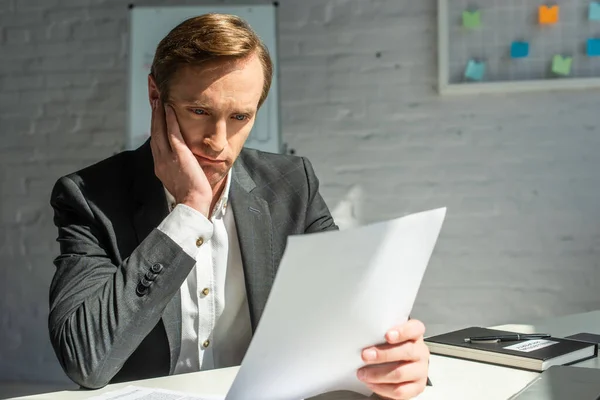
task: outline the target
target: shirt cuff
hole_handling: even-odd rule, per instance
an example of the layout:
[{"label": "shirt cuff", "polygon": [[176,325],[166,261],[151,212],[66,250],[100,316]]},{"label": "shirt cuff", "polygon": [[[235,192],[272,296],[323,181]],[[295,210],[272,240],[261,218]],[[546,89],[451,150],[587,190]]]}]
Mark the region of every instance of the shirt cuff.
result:
[{"label": "shirt cuff", "polygon": [[200,212],[184,204],[178,204],[173,210],[161,223],[157,228],[165,234],[181,247],[189,256],[195,259],[200,247],[212,237],[213,233],[213,224]]}]

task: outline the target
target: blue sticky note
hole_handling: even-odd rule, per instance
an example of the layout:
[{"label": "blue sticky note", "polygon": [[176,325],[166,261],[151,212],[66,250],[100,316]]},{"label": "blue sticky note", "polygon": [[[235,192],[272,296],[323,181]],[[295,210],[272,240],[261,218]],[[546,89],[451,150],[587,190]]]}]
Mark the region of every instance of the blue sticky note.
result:
[{"label": "blue sticky note", "polygon": [[588,39],[587,44],[587,55],[591,57],[595,57],[600,56],[600,39],[594,38],[590,39]]},{"label": "blue sticky note", "polygon": [[470,60],[467,65],[465,72],[465,77],[472,80],[477,81],[481,81],[484,76],[486,67],[484,62],[478,62],[474,60]]},{"label": "blue sticky note", "polygon": [[511,46],[511,57],[514,58],[521,58],[528,57],[529,53],[529,43],[527,42],[513,42]]},{"label": "blue sticky note", "polygon": [[600,21],[600,2],[594,1],[593,0],[590,4],[589,9],[589,20],[596,21]]}]

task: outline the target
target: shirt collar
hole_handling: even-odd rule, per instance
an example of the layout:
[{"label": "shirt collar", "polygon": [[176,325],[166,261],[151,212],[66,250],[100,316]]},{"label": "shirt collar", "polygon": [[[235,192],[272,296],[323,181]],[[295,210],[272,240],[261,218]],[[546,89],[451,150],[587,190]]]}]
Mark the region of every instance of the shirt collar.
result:
[{"label": "shirt collar", "polygon": [[[231,182],[233,170],[232,172],[231,168],[227,175],[226,180],[225,186],[218,201],[215,205],[211,218],[214,217],[223,217],[228,207],[228,201]],[[173,196],[165,187],[164,189],[167,200],[168,207],[170,212],[175,208],[176,204],[175,198]]]}]

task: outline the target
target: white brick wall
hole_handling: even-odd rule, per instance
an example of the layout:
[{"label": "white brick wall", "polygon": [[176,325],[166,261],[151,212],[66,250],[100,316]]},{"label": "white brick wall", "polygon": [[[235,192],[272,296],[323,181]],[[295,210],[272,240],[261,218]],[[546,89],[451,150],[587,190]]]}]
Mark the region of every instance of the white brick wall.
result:
[{"label": "white brick wall", "polygon": [[[363,203],[353,205],[364,223],[440,206],[449,206],[448,217],[413,313],[433,327],[511,322],[600,308],[600,171],[597,92],[571,92],[449,98],[439,98],[433,89],[436,77],[435,0],[282,0],[279,12],[283,138],[297,153],[311,158],[320,177],[325,198],[333,209],[350,192]],[[51,262],[57,250],[48,200],[50,189],[57,177],[117,152],[124,143],[128,0],[0,0],[0,181],[1,185],[0,276],[0,380],[65,381],[49,343],[46,329],[48,286],[54,269]],[[143,4],[174,4],[168,0],[143,1]]]}]

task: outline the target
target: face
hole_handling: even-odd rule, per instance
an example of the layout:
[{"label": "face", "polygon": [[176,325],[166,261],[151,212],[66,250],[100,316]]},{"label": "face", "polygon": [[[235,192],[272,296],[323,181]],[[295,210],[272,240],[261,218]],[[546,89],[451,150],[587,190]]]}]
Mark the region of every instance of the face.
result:
[{"label": "face", "polygon": [[[241,151],[255,121],[259,101],[262,93],[264,77],[260,60],[254,55],[247,59],[234,61],[213,61],[200,66],[185,66],[179,69],[171,81],[168,101],[174,108],[182,135],[213,187],[223,180]],[[150,97],[159,95],[153,80],[150,79]]]}]

